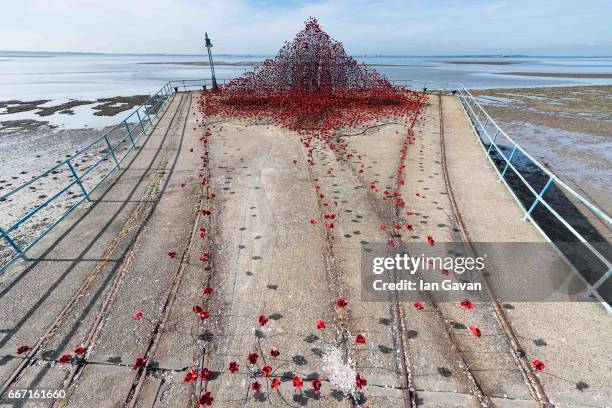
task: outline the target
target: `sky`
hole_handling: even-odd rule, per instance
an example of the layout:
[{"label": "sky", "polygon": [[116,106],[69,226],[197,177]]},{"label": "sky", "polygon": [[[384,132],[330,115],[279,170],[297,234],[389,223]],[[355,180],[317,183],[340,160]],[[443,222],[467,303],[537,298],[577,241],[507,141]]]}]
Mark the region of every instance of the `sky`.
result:
[{"label": "sky", "polygon": [[0,50],[59,51],[121,53],[174,53],[199,54],[203,52],[203,33],[207,31],[213,42],[215,54],[238,54],[271,55],[287,40],[291,40],[309,16],[316,17],[325,31],[343,43],[350,54],[419,55],[510,54],[543,55],[612,55],[612,0],[315,0],[311,1],[273,0],[0,0]]}]

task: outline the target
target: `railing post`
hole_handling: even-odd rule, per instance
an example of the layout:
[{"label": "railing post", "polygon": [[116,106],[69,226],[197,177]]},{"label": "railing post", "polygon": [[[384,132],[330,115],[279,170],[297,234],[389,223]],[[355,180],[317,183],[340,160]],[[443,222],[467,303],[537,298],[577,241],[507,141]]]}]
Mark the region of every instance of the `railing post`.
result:
[{"label": "railing post", "polygon": [[70,160],[67,160],[66,162],[70,170],[75,178],[78,185],[79,185],[87,200],[87,201],[91,202],[92,201],[88,193],[84,187],[81,180],[72,164],[71,164]]},{"label": "railing post", "polygon": [[118,161],[113,148],[106,134],[105,133],[104,138],[115,162],[117,168],[120,168],[119,161]]},{"label": "railing post", "polygon": [[554,180],[554,176],[550,176],[549,180],[548,181],[540,192],[536,197],[533,203],[523,218],[523,221],[527,220],[530,214],[540,201],[547,190],[551,185]]},{"label": "railing post", "polygon": [[482,126],[484,132],[484,129],[488,123],[489,119],[489,117],[487,117],[486,120]]},{"label": "railing post", "polygon": [[608,278],[612,277],[612,269],[609,269],[606,273],[599,278],[596,283],[592,285],[589,291],[591,293],[597,290]]},{"label": "railing post", "polygon": [[501,174],[499,181],[501,182],[512,160],[517,149],[517,145],[515,144],[511,153]]},{"label": "railing post", "polygon": [[145,112],[147,116],[149,122],[152,126],[152,122],[149,112],[149,110],[146,105],[143,105],[145,109]]},{"label": "railing post", "polygon": [[134,140],[132,136],[131,129],[130,131],[129,125],[128,125],[126,120],[124,120],[124,124],[128,133],[128,135],[131,141],[133,147],[135,148],[136,146],[134,142]]},{"label": "railing post", "polygon": [[494,145],[496,140],[496,138],[498,134],[500,129],[498,128],[497,128],[492,139],[488,149],[487,152],[487,154],[489,154],[491,150],[491,149]]},{"label": "railing post", "polygon": [[138,109],[137,108],[136,112],[138,119],[144,136],[145,132],[146,134],[145,128],[139,113]]},{"label": "railing post", "polygon": [[25,253],[21,249],[17,244],[4,230],[4,229],[0,228],[0,233],[7,242],[20,257],[25,260],[29,260],[29,259]]},{"label": "railing post", "polygon": [[161,107],[165,109],[166,103],[167,103],[169,99],[171,94],[171,90],[168,88],[168,84],[167,82],[164,86],[165,96]]}]

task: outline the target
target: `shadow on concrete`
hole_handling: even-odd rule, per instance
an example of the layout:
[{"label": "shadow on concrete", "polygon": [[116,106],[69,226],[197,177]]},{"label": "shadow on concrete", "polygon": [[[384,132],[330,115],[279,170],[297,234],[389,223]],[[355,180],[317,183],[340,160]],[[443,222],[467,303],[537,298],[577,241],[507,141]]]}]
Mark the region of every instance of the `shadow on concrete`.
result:
[{"label": "shadow on concrete", "polygon": [[[608,270],[605,264],[548,208],[540,202],[532,209],[531,216],[537,225],[550,239],[560,251],[590,285],[595,284]],[[569,193],[553,182],[542,197],[550,207],[604,257],[608,260],[612,259],[612,246],[604,234],[610,235],[610,227],[588,208]],[[518,149],[513,156],[512,163],[519,173],[532,187],[537,192],[542,191],[550,177]],[[523,207],[529,210],[536,200],[536,196],[525,184],[513,169],[508,167],[504,175],[504,179],[510,187]],[[598,292],[602,299],[612,306],[612,279],[608,278],[599,288]],[[494,147],[489,154],[498,170],[502,173],[506,167],[506,162]],[[511,150],[511,146],[497,145],[505,156],[509,157]],[[485,142],[486,136],[480,136],[485,148],[489,149],[489,143]]]}]

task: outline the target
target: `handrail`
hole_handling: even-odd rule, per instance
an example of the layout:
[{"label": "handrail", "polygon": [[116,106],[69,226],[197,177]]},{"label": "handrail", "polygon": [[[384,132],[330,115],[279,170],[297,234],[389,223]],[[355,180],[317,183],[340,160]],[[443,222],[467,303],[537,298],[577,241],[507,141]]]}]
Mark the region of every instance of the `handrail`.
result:
[{"label": "handrail", "polygon": [[[163,87],[153,94],[122,121],[104,132],[96,139],[67,158],[0,196],[0,205],[19,192],[46,177],[60,172],[63,167],[67,167],[68,180],[63,184],[56,187],[56,191],[22,215],[9,226],[0,226],[0,238],[7,242],[9,251],[13,253],[0,268],[0,274],[18,258],[27,259],[27,251],[84,201],[91,201],[91,193],[99,187],[115,170],[120,168],[121,163],[134,148],[141,137],[147,133],[153,125],[153,120],[165,107],[173,93],[168,81]],[[29,242],[18,242],[10,235],[44,208],[49,207],[52,203],[76,186],[81,190],[82,197],[57,216]],[[77,171],[75,162],[82,156],[91,151],[98,152],[99,159],[80,174]],[[98,174],[99,180],[92,186],[88,188],[86,183],[95,170],[112,157],[114,164],[104,173]],[[118,137],[113,137],[114,133],[119,133]]]},{"label": "handrail", "polygon": [[[579,232],[543,197],[553,184],[574,197],[589,210],[605,223],[612,224],[611,218],[601,209],[592,204],[529,154],[521,146],[505,133],[468,90],[462,84],[458,91],[460,103],[470,121],[473,130],[489,160],[499,176],[499,181],[504,183],[524,213],[523,219],[531,221],[546,240],[554,244],[560,254],[570,265],[585,284],[587,288],[587,293],[597,298],[610,313],[612,308],[606,299],[602,298],[598,290],[606,281],[612,277],[612,265],[609,259],[596,248]],[[588,281],[576,270],[571,261],[567,259],[561,250],[532,215],[533,210],[541,203],[558,221],[604,265],[602,275],[593,283]],[[512,161],[518,151],[527,159],[529,164],[536,166],[548,178],[542,189],[535,189],[515,165]],[[506,174],[509,169],[530,192],[534,197],[533,201],[529,207],[525,207],[508,181]],[[498,143],[499,135],[503,136],[510,144],[511,152],[508,157]],[[495,148],[496,156],[502,159],[503,171],[499,169],[492,156],[492,148]],[[494,131],[493,137],[488,130],[487,126],[491,127]],[[483,140],[483,134],[487,140]]]},{"label": "handrail", "polygon": [[[193,90],[205,90],[212,86],[212,79],[194,79],[190,80],[171,80],[121,122],[103,134],[97,139],[65,160],[23,184],[0,196],[0,203],[17,192],[66,165],[73,174],[73,181],[22,217],[17,222],[5,229],[0,226],[0,235],[16,254],[8,263],[0,267],[0,273],[4,271],[9,264],[19,257],[27,259],[26,252],[83,201],[90,199],[89,194],[103,183],[112,172],[117,169],[138,140],[152,124],[152,120],[165,106],[173,92]],[[550,186],[554,185],[574,197],[603,221],[612,224],[610,216],[587,200],[529,154],[505,132],[501,128],[463,84],[451,82],[412,80],[390,80],[393,85],[409,89],[421,91],[451,93],[457,95],[475,133],[489,160],[523,212],[525,220],[530,220],[547,240],[554,243],[548,235],[532,216],[533,210],[541,204],[574,236],[595,256],[604,264],[607,270],[594,284],[585,281],[590,293],[600,298],[597,291],[612,275],[611,262],[549,204],[544,197]],[[14,241],[9,234],[43,208],[77,184],[82,189],[83,198],[69,208],[42,233],[24,248]],[[512,161],[518,151],[549,178],[542,189],[534,188]],[[71,162],[102,141],[108,146],[107,151],[98,161],[79,176]],[[83,183],[84,178],[103,162],[108,160],[111,154],[116,164],[88,191]],[[535,198],[527,209],[506,178],[507,171],[512,171]],[[109,136],[121,127],[125,128],[126,132],[122,138],[113,145]],[[498,142],[500,135],[510,142],[512,151],[508,157]],[[115,156],[120,145],[129,139],[130,141],[121,159]],[[492,148],[495,148],[496,157],[501,158],[505,165],[501,172],[492,157]],[[136,115],[136,126],[130,128],[128,121]],[[231,79],[217,79],[218,84],[226,84]],[[495,131],[492,137],[487,127]],[[481,137],[484,133],[486,141]]]}]

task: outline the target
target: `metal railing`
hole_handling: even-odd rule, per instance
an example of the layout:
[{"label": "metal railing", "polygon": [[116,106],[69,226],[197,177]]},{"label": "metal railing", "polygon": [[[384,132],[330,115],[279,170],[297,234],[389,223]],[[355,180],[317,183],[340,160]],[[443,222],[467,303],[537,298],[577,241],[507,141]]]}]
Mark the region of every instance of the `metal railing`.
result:
[{"label": "metal railing", "polygon": [[[456,91],[462,106],[479,141],[489,160],[499,175],[499,181],[504,183],[524,213],[523,220],[529,220],[549,242],[554,243],[559,252],[574,269],[587,287],[587,293],[602,302],[608,311],[612,311],[607,299],[602,298],[598,291],[612,276],[612,267],[609,258],[609,245],[602,236],[602,247],[584,237],[588,229],[579,226],[587,217],[586,212],[591,212],[606,230],[612,222],[607,214],[569,186],[532,156],[501,129],[471,93],[460,83]],[[595,261],[601,269],[601,276],[584,276],[566,256],[567,242],[578,242],[593,256],[586,262],[590,268]],[[581,216],[576,217],[568,216],[558,203],[560,196],[565,208],[583,206],[583,211],[578,210]],[[554,198],[545,197],[554,189],[557,193]],[[597,236],[596,227],[589,225],[594,231]],[[555,230],[550,226],[555,224]]]},{"label": "metal railing", "polygon": [[[542,209],[562,226],[569,235],[582,244],[603,266],[603,273],[592,283],[574,268],[587,286],[589,293],[605,303],[597,291],[612,277],[611,263],[608,258],[586,238],[583,233],[548,200],[546,194],[555,188],[563,195],[574,199],[592,213],[606,226],[612,223],[608,215],[570,187],[530,155],[501,129],[462,83],[413,80],[392,80],[394,85],[418,91],[437,92],[456,94],[487,157],[499,175],[499,181],[504,183],[524,213],[523,220],[530,220],[545,238],[559,249],[559,239],[541,225],[542,213],[535,217],[534,213]],[[121,162],[152,123],[152,117],[164,108],[172,92],[210,89],[213,83],[210,79],[168,81],[161,89],[123,121],[74,155],[38,176],[0,197],[0,203],[19,191],[66,165],[71,175],[71,181],[43,203],[38,205],[5,230],[0,227],[0,233],[16,255],[10,262],[20,257],[27,259],[26,252],[82,202],[90,199],[90,193],[102,183],[119,166]],[[37,237],[26,245],[22,245],[11,238],[11,233],[39,211],[73,187],[79,187],[83,198],[70,207]],[[79,175],[73,164],[74,160],[99,143],[106,144],[107,151],[98,162]],[[114,165],[93,187],[85,188],[84,179],[103,161],[108,160],[111,155]],[[114,143],[109,134],[119,128],[125,129],[125,135]],[[131,128],[129,120],[135,116],[137,120]],[[218,84],[225,84],[230,79],[218,79]],[[558,251],[572,267],[573,265],[562,252]],[[524,175],[526,167],[530,169],[529,175]],[[532,195],[531,199],[526,198],[525,191]],[[120,146],[124,143],[128,145],[121,150]],[[0,267],[1,273],[8,264]],[[537,172],[541,177],[533,177]]]},{"label": "metal railing", "polygon": [[[173,80],[168,83],[172,89],[176,92],[187,91],[196,91],[201,90],[212,89],[213,84],[212,79],[196,79],[194,80]],[[232,79],[216,79],[217,85],[221,85],[225,84]]]},{"label": "metal railing", "polygon": [[[173,91],[167,82],[161,89],[152,95],[121,122],[102,133],[100,137],[56,165],[0,196],[0,206],[5,205],[22,192],[26,197],[21,200],[27,202],[24,215],[19,215],[9,226],[0,225],[0,236],[8,245],[4,254],[5,261],[0,266],[0,274],[18,258],[28,259],[27,252],[84,201],[92,202],[91,195],[121,164],[126,157],[135,147],[140,138],[152,127],[155,117],[164,110]],[[31,203],[32,198],[26,196],[29,192],[36,191],[38,187],[47,187],[53,183],[56,190],[48,196],[42,195]],[[65,198],[69,202],[66,208],[47,215],[43,221],[35,219],[46,209],[61,207],[60,198]],[[32,237],[13,237],[20,227],[36,231]],[[94,163],[89,162],[92,157],[97,159]],[[85,167],[79,173],[79,167]],[[45,228],[36,228],[42,224]]]}]

